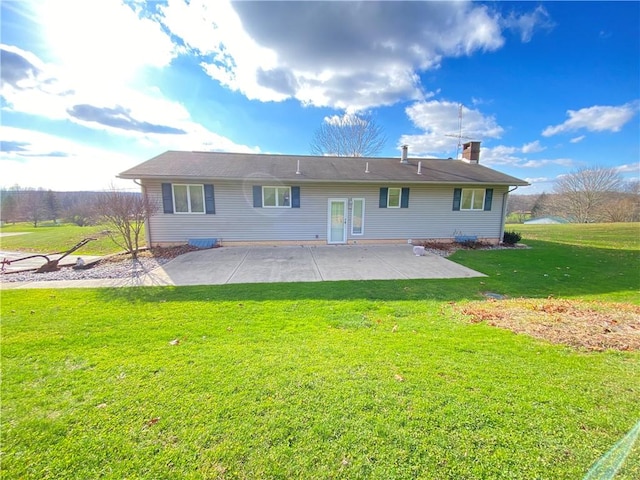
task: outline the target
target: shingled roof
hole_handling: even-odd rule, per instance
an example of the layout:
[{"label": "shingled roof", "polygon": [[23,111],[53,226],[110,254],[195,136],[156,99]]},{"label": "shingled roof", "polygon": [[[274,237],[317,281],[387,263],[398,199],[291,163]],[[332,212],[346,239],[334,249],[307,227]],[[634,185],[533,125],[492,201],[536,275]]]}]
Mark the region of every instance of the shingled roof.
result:
[{"label": "shingled roof", "polygon": [[[467,184],[482,184],[520,186],[530,185],[525,181],[477,164],[471,164],[461,160],[408,158],[407,163],[402,163],[399,158],[336,157],[210,152],[168,151],[119,174],[120,179],[174,179],[208,181],[215,180],[245,180],[266,178],[299,183],[311,182],[330,183],[346,182],[353,183],[384,183]],[[419,161],[421,165],[421,174],[417,174]]]}]

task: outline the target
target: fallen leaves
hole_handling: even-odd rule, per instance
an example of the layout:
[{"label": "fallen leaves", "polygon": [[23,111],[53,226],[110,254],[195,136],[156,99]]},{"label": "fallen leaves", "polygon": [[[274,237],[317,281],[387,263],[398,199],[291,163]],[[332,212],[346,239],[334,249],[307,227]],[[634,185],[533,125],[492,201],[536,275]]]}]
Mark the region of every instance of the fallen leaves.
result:
[{"label": "fallen leaves", "polygon": [[593,302],[547,298],[548,299],[532,299],[490,300],[479,302],[472,302],[455,308],[471,318],[473,323],[484,322],[493,326],[510,330],[516,333],[522,333],[554,343],[567,345],[577,348],[599,351],[610,349],[625,351],[640,351],[640,306],[622,303]]},{"label": "fallen leaves", "polygon": [[145,427],[148,428],[154,425],[160,421],[160,417],[155,417],[150,419],[145,422]]}]

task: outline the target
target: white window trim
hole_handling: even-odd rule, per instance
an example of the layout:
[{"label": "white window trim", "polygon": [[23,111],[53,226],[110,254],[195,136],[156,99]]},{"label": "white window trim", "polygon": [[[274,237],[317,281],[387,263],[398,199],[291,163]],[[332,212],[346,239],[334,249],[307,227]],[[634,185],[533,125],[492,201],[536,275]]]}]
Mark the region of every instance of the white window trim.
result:
[{"label": "white window trim", "polygon": [[[387,191],[387,208],[401,208],[402,200],[402,188],[396,187],[389,187]],[[396,207],[389,204],[391,196],[390,194],[391,190],[398,190],[398,204]]]},{"label": "white window trim", "polygon": [[[352,198],[351,219],[351,236],[364,236],[365,216],[365,198]],[[361,229],[361,233],[354,233],[354,204],[357,200],[362,202],[362,208]]]},{"label": "white window trim", "polygon": [[[206,213],[206,202],[204,188],[204,184],[182,184],[178,183],[176,184],[172,184],[172,189],[173,209],[175,214],[182,215],[200,215]],[[176,207],[175,186],[182,186],[187,187],[187,200],[188,212],[179,212]],[[203,205],[203,212],[191,212],[191,198],[190,187],[199,187],[201,188]]]},{"label": "white window trim", "polygon": [[[463,188],[461,192],[460,203],[460,211],[484,211],[484,208],[486,200],[486,189],[478,188]],[[475,197],[475,190],[483,190],[483,199],[481,208],[473,208]],[[466,191],[472,191],[471,204],[472,208],[463,208],[463,199]]]},{"label": "white window trim", "polygon": [[[292,202],[292,194],[290,186],[262,186],[262,208],[291,208]],[[289,195],[289,205],[279,205],[269,206],[265,204],[265,193],[264,195],[265,188],[284,189],[288,189]],[[277,204],[278,200],[277,189],[275,198]]]}]

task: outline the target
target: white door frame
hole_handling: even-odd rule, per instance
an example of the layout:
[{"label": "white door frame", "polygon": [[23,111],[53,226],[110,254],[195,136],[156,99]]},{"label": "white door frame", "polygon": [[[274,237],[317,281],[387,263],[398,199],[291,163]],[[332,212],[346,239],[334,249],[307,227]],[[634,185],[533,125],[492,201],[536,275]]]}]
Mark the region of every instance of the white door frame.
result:
[{"label": "white door frame", "polygon": [[[344,198],[329,198],[328,201],[327,229],[327,244],[347,244],[347,228],[348,206],[348,199]],[[343,203],[343,231],[342,240],[336,242],[332,237],[332,203]]]}]

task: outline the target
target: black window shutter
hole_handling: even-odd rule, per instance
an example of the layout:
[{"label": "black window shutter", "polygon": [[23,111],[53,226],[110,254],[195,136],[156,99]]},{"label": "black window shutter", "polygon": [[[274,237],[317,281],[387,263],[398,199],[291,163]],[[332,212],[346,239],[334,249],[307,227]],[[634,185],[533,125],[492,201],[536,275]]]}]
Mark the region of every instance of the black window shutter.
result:
[{"label": "black window shutter", "polygon": [[491,211],[492,205],[493,189],[486,189],[484,211]]},{"label": "black window shutter", "polygon": [[173,200],[172,185],[169,183],[162,183],[162,188],[163,210],[164,214],[170,214],[174,213],[173,208]]},{"label": "black window shutter", "polygon": [[409,190],[410,190],[407,186],[406,188],[402,188],[401,193],[401,208],[408,208],[409,204]]},{"label": "black window shutter", "polygon": [[292,198],[291,205],[292,208],[300,208],[300,187],[298,186],[292,186],[291,189],[291,194]]},{"label": "black window shutter", "polygon": [[204,185],[205,203],[205,208],[206,214],[215,214],[215,203],[214,190],[214,186],[210,184]]},{"label": "black window shutter", "polygon": [[261,208],[262,206],[262,187],[260,186],[253,186],[253,206],[256,208]]},{"label": "black window shutter", "polygon": [[388,191],[388,187],[381,187],[380,189],[379,204],[379,208],[387,208]]},{"label": "black window shutter", "polygon": [[453,210],[456,211],[460,211],[462,189],[460,188],[455,188],[454,190],[453,205]]}]

